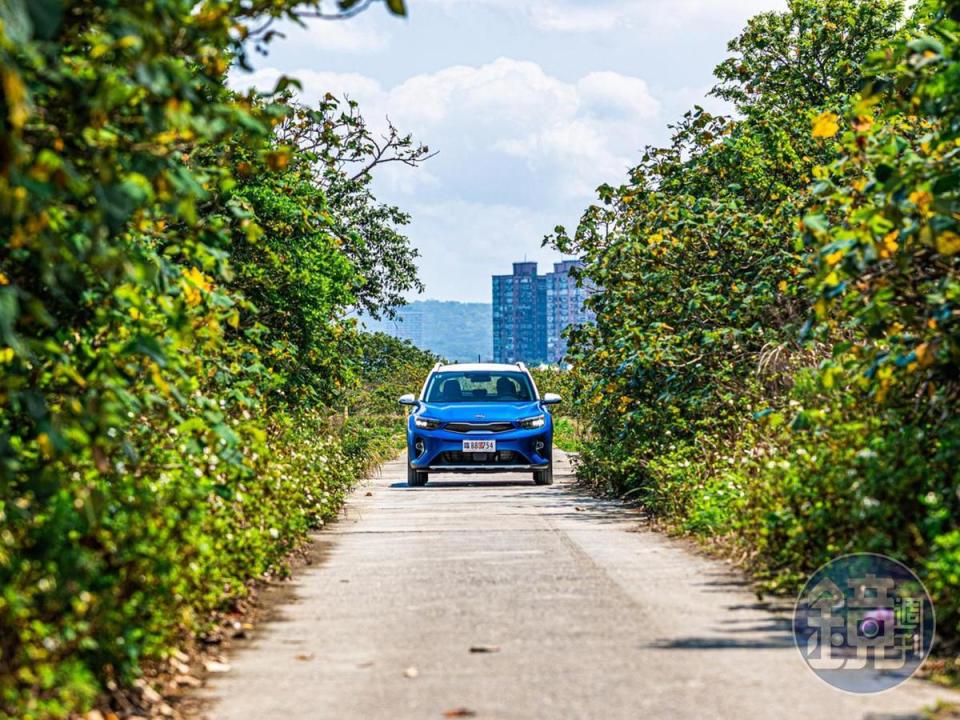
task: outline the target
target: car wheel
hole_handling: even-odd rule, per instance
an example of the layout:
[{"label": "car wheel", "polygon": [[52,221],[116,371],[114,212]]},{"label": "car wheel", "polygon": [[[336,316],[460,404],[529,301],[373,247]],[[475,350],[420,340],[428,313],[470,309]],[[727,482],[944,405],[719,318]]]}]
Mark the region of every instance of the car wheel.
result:
[{"label": "car wheel", "polygon": [[407,482],[408,487],[421,487],[426,485],[428,480],[428,472],[417,471],[408,465]]},{"label": "car wheel", "polygon": [[552,462],[546,469],[539,471],[535,471],[533,474],[535,483],[538,485],[552,485],[553,483]]}]

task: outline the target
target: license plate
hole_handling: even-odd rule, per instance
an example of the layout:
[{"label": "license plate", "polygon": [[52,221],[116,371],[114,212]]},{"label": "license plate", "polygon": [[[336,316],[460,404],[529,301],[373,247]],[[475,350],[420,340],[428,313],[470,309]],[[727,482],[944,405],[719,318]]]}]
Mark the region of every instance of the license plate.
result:
[{"label": "license plate", "polygon": [[496,440],[463,440],[463,452],[496,452]]}]

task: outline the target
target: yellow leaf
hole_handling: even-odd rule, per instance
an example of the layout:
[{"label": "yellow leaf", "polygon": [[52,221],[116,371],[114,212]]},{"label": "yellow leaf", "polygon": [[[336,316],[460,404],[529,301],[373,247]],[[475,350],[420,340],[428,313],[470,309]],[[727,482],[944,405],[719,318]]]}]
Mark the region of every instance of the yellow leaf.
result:
[{"label": "yellow leaf", "polygon": [[8,69],[2,72],[2,82],[8,108],[8,115],[10,122],[14,129],[22,128],[28,117],[27,91],[19,74]]},{"label": "yellow leaf", "polygon": [[812,136],[815,138],[830,138],[836,135],[839,130],[838,117],[836,114],[829,112],[824,112],[814,119]]},{"label": "yellow leaf", "polygon": [[837,264],[844,256],[844,250],[840,249],[826,256],[826,261],[828,265],[833,266]]},{"label": "yellow leaf", "polygon": [[886,258],[896,252],[899,246],[897,239],[899,235],[899,231],[895,230],[887,234],[883,239],[883,243],[879,251],[880,258]]},{"label": "yellow leaf", "polygon": [[40,433],[37,437],[37,443],[45,458],[50,459],[53,455],[53,446],[47,433]]},{"label": "yellow leaf", "polygon": [[188,305],[195,306],[199,304],[202,298],[201,291],[208,292],[212,289],[211,281],[196,266],[182,272],[186,281],[183,285],[184,296]]},{"label": "yellow leaf", "polygon": [[8,278],[4,273],[0,272],[0,285],[5,285],[9,284],[9,280]]},{"label": "yellow leaf", "polygon": [[782,292],[787,292],[788,288],[788,284],[785,280],[781,280],[778,285],[779,290]]},{"label": "yellow leaf", "polygon": [[873,120],[872,116],[866,115],[859,115],[853,125],[854,129],[858,132],[865,133],[869,131],[873,124]]},{"label": "yellow leaf", "polygon": [[918,191],[920,190],[912,192],[909,196],[909,200],[919,208],[925,211],[929,206],[933,200],[932,195],[926,191]]},{"label": "yellow leaf", "polygon": [[936,242],[937,251],[944,255],[952,255],[960,252],[960,235],[952,231],[946,231],[938,235]]}]

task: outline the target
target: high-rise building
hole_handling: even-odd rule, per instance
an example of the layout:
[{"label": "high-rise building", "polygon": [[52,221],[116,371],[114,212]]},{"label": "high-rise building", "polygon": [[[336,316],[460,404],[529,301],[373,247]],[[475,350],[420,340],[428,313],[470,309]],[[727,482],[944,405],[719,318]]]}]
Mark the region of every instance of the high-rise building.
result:
[{"label": "high-rise building", "polygon": [[554,270],[546,275],[546,303],[547,307],[546,326],[547,362],[553,364],[561,363],[567,349],[567,342],[562,336],[563,330],[570,326],[594,321],[595,317],[584,305],[589,293],[586,288],[578,286],[576,279],[570,276],[570,271],[576,267],[582,267],[583,263],[577,259],[554,263]]},{"label": "high-rise building", "polygon": [[423,312],[419,307],[409,306],[398,308],[396,317],[391,320],[384,321],[388,334],[402,340],[407,340],[418,347],[424,347],[424,341],[423,332],[424,328],[423,319]]},{"label": "high-rise building", "polygon": [[566,351],[566,343],[561,336],[563,330],[570,325],[593,321],[593,315],[583,306],[589,291],[577,286],[576,280],[570,276],[570,269],[583,265],[579,260],[556,262],[552,272],[542,276],[538,275],[536,262],[513,263],[513,274],[493,276],[493,356],[497,362],[560,363]]},{"label": "high-rise building", "polygon": [[521,361],[531,364],[540,364],[547,360],[546,323],[546,277],[537,275],[537,262],[513,263],[513,275],[493,276],[493,353],[495,361],[511,363]]}]

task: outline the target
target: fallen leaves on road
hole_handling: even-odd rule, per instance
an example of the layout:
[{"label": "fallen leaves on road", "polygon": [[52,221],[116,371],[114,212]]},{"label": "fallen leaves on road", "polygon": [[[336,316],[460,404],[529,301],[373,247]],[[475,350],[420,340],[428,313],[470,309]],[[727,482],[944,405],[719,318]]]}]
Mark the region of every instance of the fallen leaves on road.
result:
[{"label": "fallen leaves on road", "polygon": [[135,684],[135,686],[139,691],[141,699],[146,703],[150,705],[157,705],[163,702],[163,697],[149,682],[144,679],[140,679]]},{"label": "fallen leaves on road", "polygon": [[476,717],[477,713],[474,711],[464,707],[460,707],[444,711],[444,718]]},{"label": "fallen leaves on road", "polygon": [[500,651],[501,647],[498,645],[474,645],[469,648],[470,653],[496,653]]},{"label": "fallen leaves on road", "polygon": [[365,493],[365,496],[369,497],[373,496],[373,493],[369,491]]},{"label": "fallen leaves on road", "polygon": [[253,630],[253,625],[250,623],[246,623],[235,620],[229,624],[231,631],[231,637],[234,639],[244,639],[248,637],[248,631]]},{"label": "fallen leaves on road", "polygon": [[296,659],[302,661],[309,661],[314,659],[315,655],[312,653],[303,653],[296,655]]},{"label": "fallen leaves on road", "polygon": [[229,664],[217,661],[207,661],[204,665],[206,671],[210,673],[224,673],[229,672],[231,668]]}]

